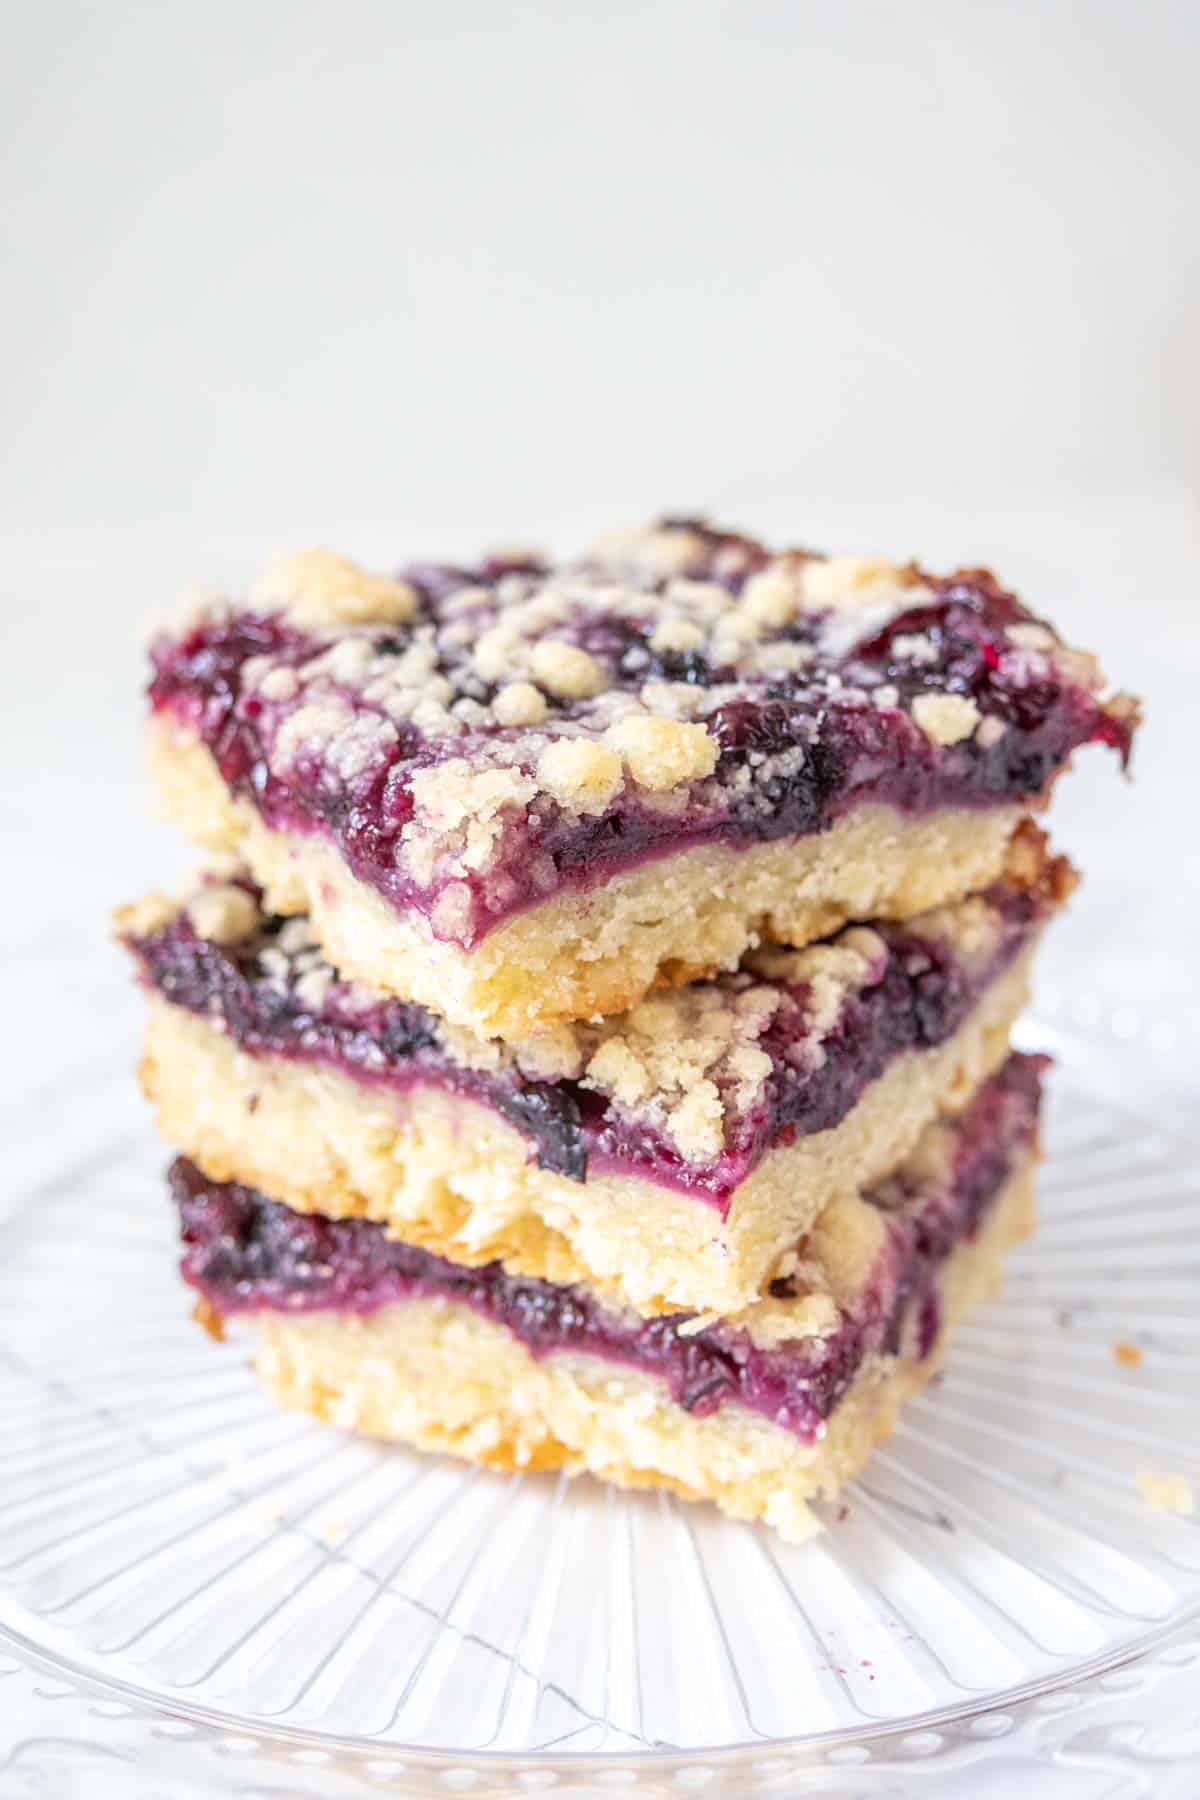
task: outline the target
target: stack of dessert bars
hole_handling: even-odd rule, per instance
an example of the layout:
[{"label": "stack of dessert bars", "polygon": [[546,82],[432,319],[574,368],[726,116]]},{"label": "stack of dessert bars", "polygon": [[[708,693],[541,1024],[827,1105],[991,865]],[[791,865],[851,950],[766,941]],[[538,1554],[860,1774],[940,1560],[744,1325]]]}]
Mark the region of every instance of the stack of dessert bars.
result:
[{"label": "stack of dessert bars", "polygon": [[279,561],[243,601],[207,600],[152,645],[152,766],[169,812],[210,857],[181,899],[152,895],[118,917],[150,1006],[142,1079],[176,1159],[169,1178],[199,1320],[217,1337],[236,1319],[254,1325],[258,1375],[273,1396],[340,1426],[510,1469],[562,1468],[701,1498],[799,1539],[936,1367],[957,1321],[995,1289],[1006,1252],[1030,1230],[1043,1060],[1009,1048],[1041,933],[1075,883],[1031,819],[1077,747],[1101,741],[1127,760],[1137,708],[984,570],[935,577],[912,565],[784,552],[686,518],[614,535],[564,565],[519,553],[377,574],[323,550]]}]

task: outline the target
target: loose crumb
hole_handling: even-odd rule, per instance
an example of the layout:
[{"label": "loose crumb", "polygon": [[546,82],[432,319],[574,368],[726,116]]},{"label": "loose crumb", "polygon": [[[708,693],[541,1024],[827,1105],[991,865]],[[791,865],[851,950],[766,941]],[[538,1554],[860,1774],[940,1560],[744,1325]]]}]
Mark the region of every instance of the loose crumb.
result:
[{"label": "loose crumb", "polygon": [[1195,1498],[1190,1482],[1182,1474],[1162,1474],[1151,1472],[1139,1472],[1135,1478],[1136,1484],[1144,1500],[1157,1510],[1170,1512],[1183,1516],[1192,1516],[1195,1511]]},{"label": "loose crumb", "polygon": [[1140,1367],[1144,1359],[1142,1349],[1134,1343],[1124,1340],[1119,1340],[1113,1344],[1113,1355],[1115,1360],[1119,1365],[1127,1367]]},{"label": "loose crumb", "polygon": [[196,1303],[193,1309],[193,1318],[214,1341],[221,1342],[225,1337],[224,1322],[221,1314],[206,1300],[201,1298]]}]

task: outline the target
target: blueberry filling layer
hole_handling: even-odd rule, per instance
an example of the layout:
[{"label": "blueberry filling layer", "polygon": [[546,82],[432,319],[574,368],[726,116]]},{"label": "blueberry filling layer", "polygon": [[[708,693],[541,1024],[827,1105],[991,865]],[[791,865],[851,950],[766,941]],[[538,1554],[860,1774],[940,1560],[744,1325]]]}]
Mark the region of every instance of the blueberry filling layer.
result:
[{"label": "blueberry filling layer", "polygon": [[[885,1242],[855,1304],[828,1335],[757,1345],[748,1329],[718,1323],[687,1333],[688,1313],[644,1319],[610,1310],[588,1289],[511,1276],[498,1263],[471,1270],[388,1238],[383,1227],[363,1220],[341,1221],[297,1214],[241,1185],[211,1183],[184,1158],[173,1163],[169,1178],[183,1228],[183,1274],[219,1316],[262,1310],[370,1314],[379,1308],[417,1298],[440,1298],[466,1305],[512,1333],[536,1357],[570,1351],[618,1362],[662,1378],[678,1406],[701,1416],[733,1401],[810,1441],[835,1408],[869,1355],[911,1349],[923,1359],[932,1350],[940,1329],[938,1271],[955,1249],[975,1236],[1004,1184],[1035,1139],[1044,1058],[1015,1055],[981,1088],[964,1115],[939,1129],[946,1139],[934,1174],[927,1156],[882,1183],[865,1198],[886,1216]],[[772,1290],[777,1301],[795,1297],[786,1280]]]},{"label": "blueberry filling layer", "polygon": [[[129,940],[145,984],[173,1005],[203,1016],[251,1055],[321,1064],[361,1083],[400,1090],[436,1084],[492,1108],[525,1137],[539,1165],[574,1180],[612,1172],[681,1189],[726,1211],[736,1190],[768,1151],[840,1124],[867,1088],[901,1053],[933,1049],[960,1029],[989,986],[1034,938],[1070,878],[1064,864],[1051,859],[1028,886],[1005,880],[960,908],[914,921],[851,929],[811,951],[767,957],[765,972],[744,970],[657,1000],[681,1038],[722,1025],[757,1028],[757,1036],[738,1040],[706,1073],[723,1120],[713,1153],[684,1154],[671,1114],[650,1094],[637,1103],[608,1072],[616,1050],[631,1059],[640,1039],[621,1025],[575,1028],[579,1073],[553,1080],[538,1079],[523,1066],[520,1047],[496,1047],[493,1067],[464,1062],[462,1044],[426,1009],[339,981],[313,948],[290,952],[283,947],[304,936],[303,922],[266,918],[242,939],[222,945],[199,935],[185,910],[157,930]],[[854,976],[831,993],[827,962],[852,943]],[[956,916],[986,939],[965,954],[946,925]]]},{"label": "blueberry filling layer", "polygon": [[[567,887],[600,882],[644,860],[711,841],[737,846],[821,832],[860,804],[886,804],[907,813],[1035,800],[1078,746],[1097,740],[1128,756],[1134,714],[1102,699],[1082,657],[1071,662],[1053,634],[983,570],[934,579],[909,570],[890,606],[843,611],[811,605],[766,633],[756,614],[734,634],[710,595],[738,604],[767,570],[786,566],[749,542],[674,521],[696,544],[682,577],[616,575],[602,562],[549,571],[534,562],[493,561],[471,570],[426,565],[401,572],[414,610],[402,626],[363,625],[324,634],[286,610],[217,611],[154,645],[150,704],[192,730],[211,752],[230,791],[252,803],[271,827],[331,838],[353,873],[399,910],[425,915],[436,937],[471,948],[506,917]],[[628,736],[627,708],[688,719],[710,753],[672,787],[669,763],[646,770]],[[508,637],[524,618],[553,637],[548,675],[525,640]],[[950,700],[951,724],[924,729],[922,707]],[[604,753],[585,779],[575,760],[582,742]],[[432,791],[431,773],[452,765],[454,790]],[[576,747],[565,760],[543,754],[565,736]],[[503,779],[468,789],[459,771]]]}]

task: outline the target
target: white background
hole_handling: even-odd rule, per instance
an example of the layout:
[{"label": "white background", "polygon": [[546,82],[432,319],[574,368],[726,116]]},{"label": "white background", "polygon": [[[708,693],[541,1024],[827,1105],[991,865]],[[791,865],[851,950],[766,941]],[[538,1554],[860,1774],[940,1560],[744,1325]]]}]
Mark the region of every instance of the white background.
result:
[{"label": "white background", "polygon": [[1186,0],[877,5],[771,0],[416,4],[44,3],[13,12],[4,55],[7,417],[2,486],[16,517],[48,532],[162,524],[203,537],[404,525],[408,531],[539,532],[561,519],[705,503],[751,511],[772,495],[801,533],[817,495],[874,495],[901,493],[924,537],[930,505],[1005,489],[1156,493],[1200,474],[1200,226],[1197,185],[1199,12]]}]

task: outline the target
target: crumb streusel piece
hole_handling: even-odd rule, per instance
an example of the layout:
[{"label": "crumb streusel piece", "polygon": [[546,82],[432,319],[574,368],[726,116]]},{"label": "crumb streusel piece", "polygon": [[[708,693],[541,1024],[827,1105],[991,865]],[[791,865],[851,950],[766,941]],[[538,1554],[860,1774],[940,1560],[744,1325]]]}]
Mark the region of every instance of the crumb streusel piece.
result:
[{"label": "crumb streusel piece", "polygon": [[152,1001],[143,1078],[165,1136],[213,1177],[259,1187],[299,1210],[380,1220],[401,1236],[468,1264],[501,1258],[510,1268],[563,1281],[586,1279],[646,1311],[677,1304],[728,1312],[760,1291],[779,1255],[832,1199],[878,1177],[907,1152],[933,1115],[961,1102],[1004,1056],[1038,936],[1074,879],[1029,824],[1013,840],[1004,877],[983,893],[907,921],[847,927],[825,943],[752,953],[737,971],[651,996],[621,1016],[557,1026],[519,1040],[479,1039],[424,1008],[348,981],[328,963],[304,919],[265,914],[249,878],[211,877],[183,905],[154,898],[122,913],[119,923]]},{"label": "crumb streusel piece", "polygon": [[932,1374],[955,1322],[996,1285],[1005,1252],[1028,1231],[1042,1059],[1013,1056],[983,1085],[961,1115],[932,1123],[907,1161],[870,1189],[833,1203],[795,1245],[770,1292],[733,1318],[679,1313],[645,1320],[582,1285],[564,1286],[511,1274],[497,1263],[472,1269],[394,1240],[378,1224],[301,1215],[243,1185],[214,1183],[181,1159],[171,1173],[185,1247],[183,1273],[202,1296],[199,1315],[211,1331],[247,1313],[263,1328],[258,1371],[274,1397],[347,1427],[508,1468],[561,1466],[625,1484],[650,1482],[713,1501],[735,1516],[760,1517],[795,1539],[817,1528],[807,1502],[837,1492],[892,1426],[901,1401]]},{"label": "crumb streusel piece", "polygon": [[1194,1514],[1196,1507],[1194,1491],[1186,1476],[1178,1473],[1164,1474],[1148,1471],[1138,1472],[1135,1478],[1137,1487],[1143,1499],[1156,1510],[1171,1512],[1190,1517]]},{"label": "crumb streusel piece", "polygon": [[1065,645],[984,570],[939,577],[877,561],[780,552],[692,520],[615,536],[578,561],[553,568],[532,557],[491,558],[472,570],[429,565],[376,575],[328,552],[308,552],[273,566],[242,606],[216,600],[154,645],[152,757],[170,809],[199,841],[241,854],[273,911],[304,914],[343,973],[427,1007],[480,1034],[519,1038],[547,1023],[627,1010],[652,987],[732,968],[757,941],[804,944],[852,918],[904,917],[985,886],[999,875],[1011,831],[1082,743],[1104,741],[1127,757],[1137,712],[1129,697],[1108,694],[1093,659]]}]

